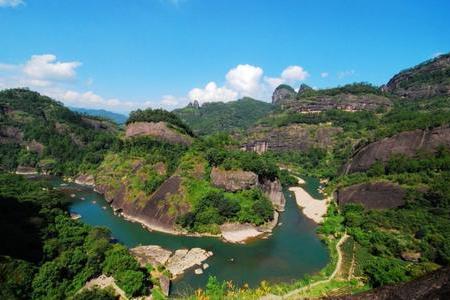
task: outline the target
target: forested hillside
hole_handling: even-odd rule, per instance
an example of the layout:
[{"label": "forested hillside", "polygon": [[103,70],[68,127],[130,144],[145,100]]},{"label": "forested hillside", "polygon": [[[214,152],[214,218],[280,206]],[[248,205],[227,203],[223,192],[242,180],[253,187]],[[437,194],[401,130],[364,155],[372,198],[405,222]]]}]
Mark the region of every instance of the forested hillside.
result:
[{"label": "forested hillside", "polygon": [[198,104],[192,103],[181,109],[177,109],[172,111],[191,127],[194,131],[200,135],[210,134],[222,131],[228,132],[245,129],[249,127],[259,119],[272,111],[273,107],[271,104],[249,98],[244,98],[239,100],[226,103],[218,102],[205,103],[200,106]]},{"label": "forested hillside", "polygon": [[115,125],[111,122],[86,116],[73,112],[58,102],[27,89],[12,89],[0,91],[0,167],[5,170],[14,170],[20,166],[57,174],[67,174],[72,175],[84,170],[95,168],[102,160],[105,153],[112,145],[116,139],[117,134]]}]

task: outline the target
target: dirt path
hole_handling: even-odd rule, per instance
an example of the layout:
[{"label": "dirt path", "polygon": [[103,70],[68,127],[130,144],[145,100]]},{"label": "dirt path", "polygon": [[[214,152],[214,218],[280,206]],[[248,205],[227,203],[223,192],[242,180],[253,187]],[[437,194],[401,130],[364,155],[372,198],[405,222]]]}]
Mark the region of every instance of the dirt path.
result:
[{"label": "dirt path", "polygon": [[288,299],[300,293],[305,290],[309,289],[313,287],[321,284],[330,282],[337,275],[340,270],[342,265],[343,255],[341,250],[341,246],[349,237],[346,232],[341,238],[336,245],[337,255],[338,253],[338,258],[335,269],[331,275],[326,279],[319,281],[313,283],[304,287],[294,290],[286,294],[279,298],[280,299]]}]

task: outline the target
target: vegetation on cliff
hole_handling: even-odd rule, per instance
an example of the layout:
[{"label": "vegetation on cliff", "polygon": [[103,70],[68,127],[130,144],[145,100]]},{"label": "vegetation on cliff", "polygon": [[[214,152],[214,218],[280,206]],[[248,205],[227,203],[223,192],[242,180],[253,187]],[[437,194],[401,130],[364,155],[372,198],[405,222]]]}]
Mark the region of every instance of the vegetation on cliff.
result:
[{"label": "vegetation on cliff", "polygon": [[242,99],[225,103],[221,102],[217,102],[205,103],[201,106],[197,106],[190,104],[183,108],[174,110],[173,113],[177,115],[193,129],[193,131],[200,135],[206,135],[221,132],[228,132],[245,129],[254,124],[257,120],[271,112],[273,108],[271,104],[246,97]]},{"label": "vegetation on cliff", "polygon": [[113,124],[101,119],[88,118],[71,111],[60,103],[34,92],[24,89],[13,89],[0,91],[0,136],[2,140],[0,144],[0,168],[7,170],[15,170],[19,165],[33,167],[46,172],[71,175],[87,170],[95,169],[102,160],[105,153],[116,141],[115,128]]}]

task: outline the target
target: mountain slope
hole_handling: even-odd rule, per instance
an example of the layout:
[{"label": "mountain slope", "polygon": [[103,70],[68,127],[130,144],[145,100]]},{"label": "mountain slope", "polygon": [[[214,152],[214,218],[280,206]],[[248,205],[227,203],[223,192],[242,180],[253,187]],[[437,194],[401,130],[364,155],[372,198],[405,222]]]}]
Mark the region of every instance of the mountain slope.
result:
[{"label": "mountain slope", "polygon": [[85,116],[71,111],[60,103],[48,97],[42,96],[38,93],[25,89],[12,89],[0,91],[0,167],[6,170],[15,170],[17,166],[40,169],[44,172],[75,174],[80,170],[94,168],[103,158],[103,154],[114,142],[116,138],[116,127],[112,122]]},{"label": "mountain slope", "polygon": [[123,124],[127,121],[127,116],[122,114],[116,113],[102,109],[90,109],[73,107],[69,107],[69,109],[75,112],[89,116],[98,117],[99,117],[111,120],[117,123],[118,124]]},{"label": "mountain slope", "polygon": [[253,124],[257,120],[271,112],[273,108],[271,104],[249,98],[244,98],[239,100],[226,103],[220,102],[206,103],[201,106],[195,104],[190,104],[184,108],[174,110],[173,112],[189,125],[195,132],[201,135],[209,134],[221,131],[229,132],[247,128]]},{"label": "mountain slope", "polygon": [[431,97],[435,96],[450,95],[450,53],[447,53],[431,60],[422,63],[412,68],[403,71],[394,76],[383,88],[386,91],[405,98],[416,99]]}]

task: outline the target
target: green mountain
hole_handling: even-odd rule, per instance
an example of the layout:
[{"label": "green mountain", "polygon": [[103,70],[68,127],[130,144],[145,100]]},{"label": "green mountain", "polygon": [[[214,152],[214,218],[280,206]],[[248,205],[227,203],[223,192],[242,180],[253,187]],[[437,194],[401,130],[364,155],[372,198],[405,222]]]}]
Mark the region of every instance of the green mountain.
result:
[{"label": "green mountain", "polygon": [[221,102],[217,102],[205,103],[200,106],[198,104],[192,103],[184,108],[172,111],[177,115],[193,129],[198,135],[206,135],[222,131],[229,132],[248,128],[262,117],[270,113],[274,109],[271,104],[245,97],[239,100],[225,103]]},{"label": "green mountain", "polygon": [[26,89],[12,89],[0,91],[0,168],[7,170],[14,170],[19,167],[28,171],[33,169],[45,172],[64,174],[75,174],[83,170],[92,169],[102,161],[104,153],[114,142],[116,138],[116,125],[110,121],[86,116],[73,112],[58,102],[40,94]]},{"label": "green mountain", "polygon": [[102,109],[90,109],[73,107],[69,107],[72,111],[89,116],[98,117],[111,120],[118,124],[124,124],[126,121],[128,117],[126,115],[122,114],[116,113]]}]

